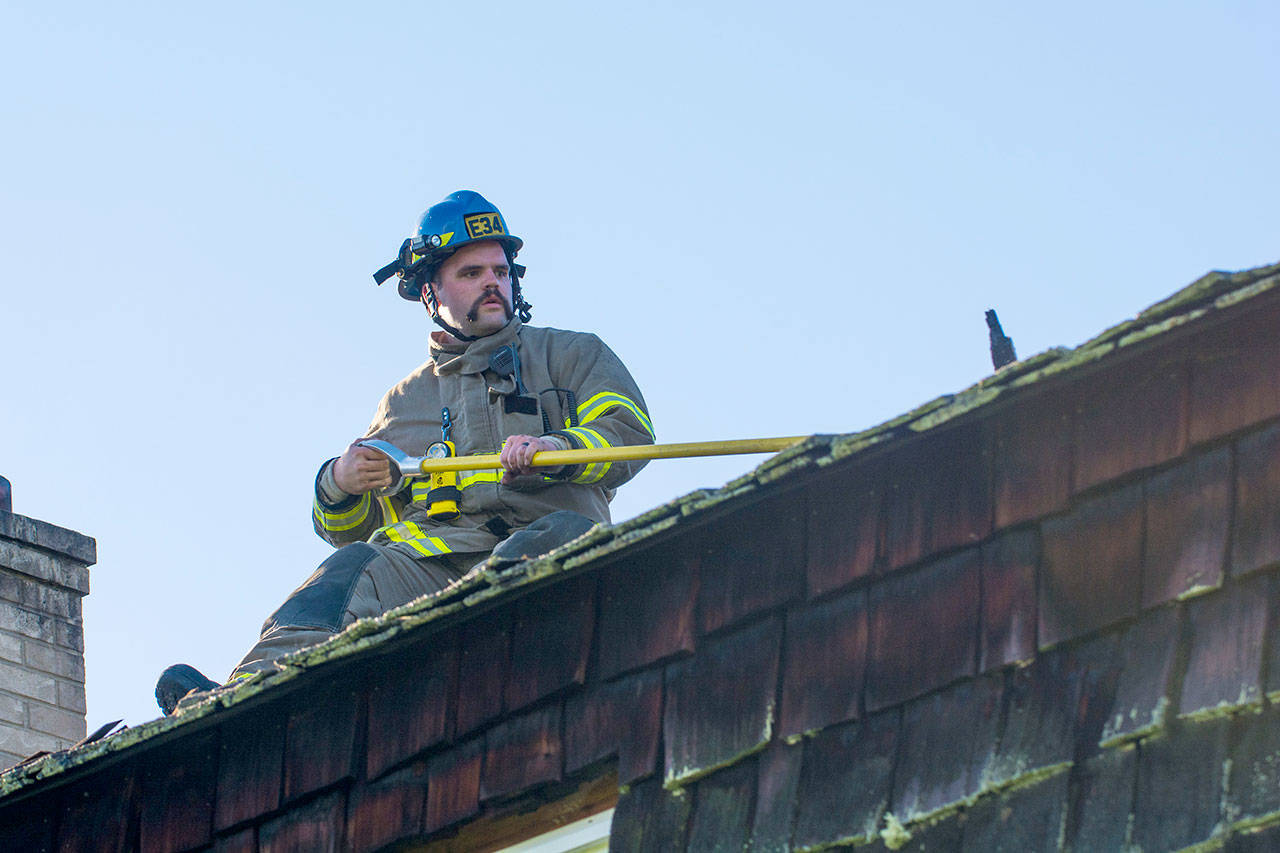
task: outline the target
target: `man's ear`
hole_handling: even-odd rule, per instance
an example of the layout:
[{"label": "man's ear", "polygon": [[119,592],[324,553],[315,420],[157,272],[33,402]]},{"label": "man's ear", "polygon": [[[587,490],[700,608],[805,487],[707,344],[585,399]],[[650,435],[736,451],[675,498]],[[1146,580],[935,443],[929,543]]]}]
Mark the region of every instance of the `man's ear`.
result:
[{"label": "man's ear", "polygon": [[425,281],[421,287],[420,292],[420,300],[430,310],[435,299],[434,291],[430,289],[434,286],[432,281]]}]

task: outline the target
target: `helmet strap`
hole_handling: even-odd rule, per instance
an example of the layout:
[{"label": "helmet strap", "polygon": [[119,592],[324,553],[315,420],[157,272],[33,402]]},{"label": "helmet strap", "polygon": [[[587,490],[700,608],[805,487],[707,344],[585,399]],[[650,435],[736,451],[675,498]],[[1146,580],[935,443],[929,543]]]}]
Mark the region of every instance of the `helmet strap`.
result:
[{"label": "helmet strap", "polygon": [[438,309],[438,303],[429,281],[425,281],[422,286],[422,293],[425,298],[421,300],[425,308],[434,322],[448,333],[458,340],[468,343],[480,339],[476,336],[467,335],[444,320],[440,315]]}]

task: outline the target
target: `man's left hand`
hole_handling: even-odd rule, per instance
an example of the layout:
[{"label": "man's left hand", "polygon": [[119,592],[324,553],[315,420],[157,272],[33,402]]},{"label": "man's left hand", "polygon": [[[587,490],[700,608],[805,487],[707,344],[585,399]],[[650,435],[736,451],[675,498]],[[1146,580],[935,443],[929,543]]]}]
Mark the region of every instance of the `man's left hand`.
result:
[{"label": "man's left hand", "polygon": [[519,476],[537,473],[551,473],[560,466],[549,467],[540,465],[536,470],[531,464],[534,454],[541,451],[559,450],[559,446],[550,440],[535,436],[525,435],[514,435],[506,438],[499,457],[504,470],[502,481],[505,485]]}]

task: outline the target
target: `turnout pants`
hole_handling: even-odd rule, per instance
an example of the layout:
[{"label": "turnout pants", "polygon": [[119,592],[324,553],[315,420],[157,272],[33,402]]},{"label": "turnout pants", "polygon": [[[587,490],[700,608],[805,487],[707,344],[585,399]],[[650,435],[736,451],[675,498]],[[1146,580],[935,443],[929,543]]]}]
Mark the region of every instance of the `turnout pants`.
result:
[{"label": "turnout pants", "polygon": [[[361,618],[373,617],[423,596],[445,589],[487,556],[483,553],[452,553],[430,558],[409,554],[397,546],[355,543],[340,547],[264,622],[259,640],[230,675],[232,679],[273,667],[275,660],[306,647],[319,644]],[[525,559],[540,555],[586,532],[595,523],[578,513],[563,511],[548,515],[500,542],[492,554],[508,566]]]}]

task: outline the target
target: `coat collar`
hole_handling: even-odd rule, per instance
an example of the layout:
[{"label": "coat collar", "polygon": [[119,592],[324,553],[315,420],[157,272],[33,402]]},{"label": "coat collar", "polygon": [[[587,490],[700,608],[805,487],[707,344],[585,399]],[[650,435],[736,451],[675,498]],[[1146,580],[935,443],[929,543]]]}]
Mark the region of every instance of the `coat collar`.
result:
[{"label": "coat collar", "polygon": [[430,346],[430,356],[435,365],[435,373],[440,374],[456,373],[467,374],[480,373],[488,368],[490,358],[495,351],[509,344],[518,343],[518,334],[523,325],[518,318],[513,318],[506,326],[492,334],[467,343],[455,342],[441,344],[432,336]]}]

